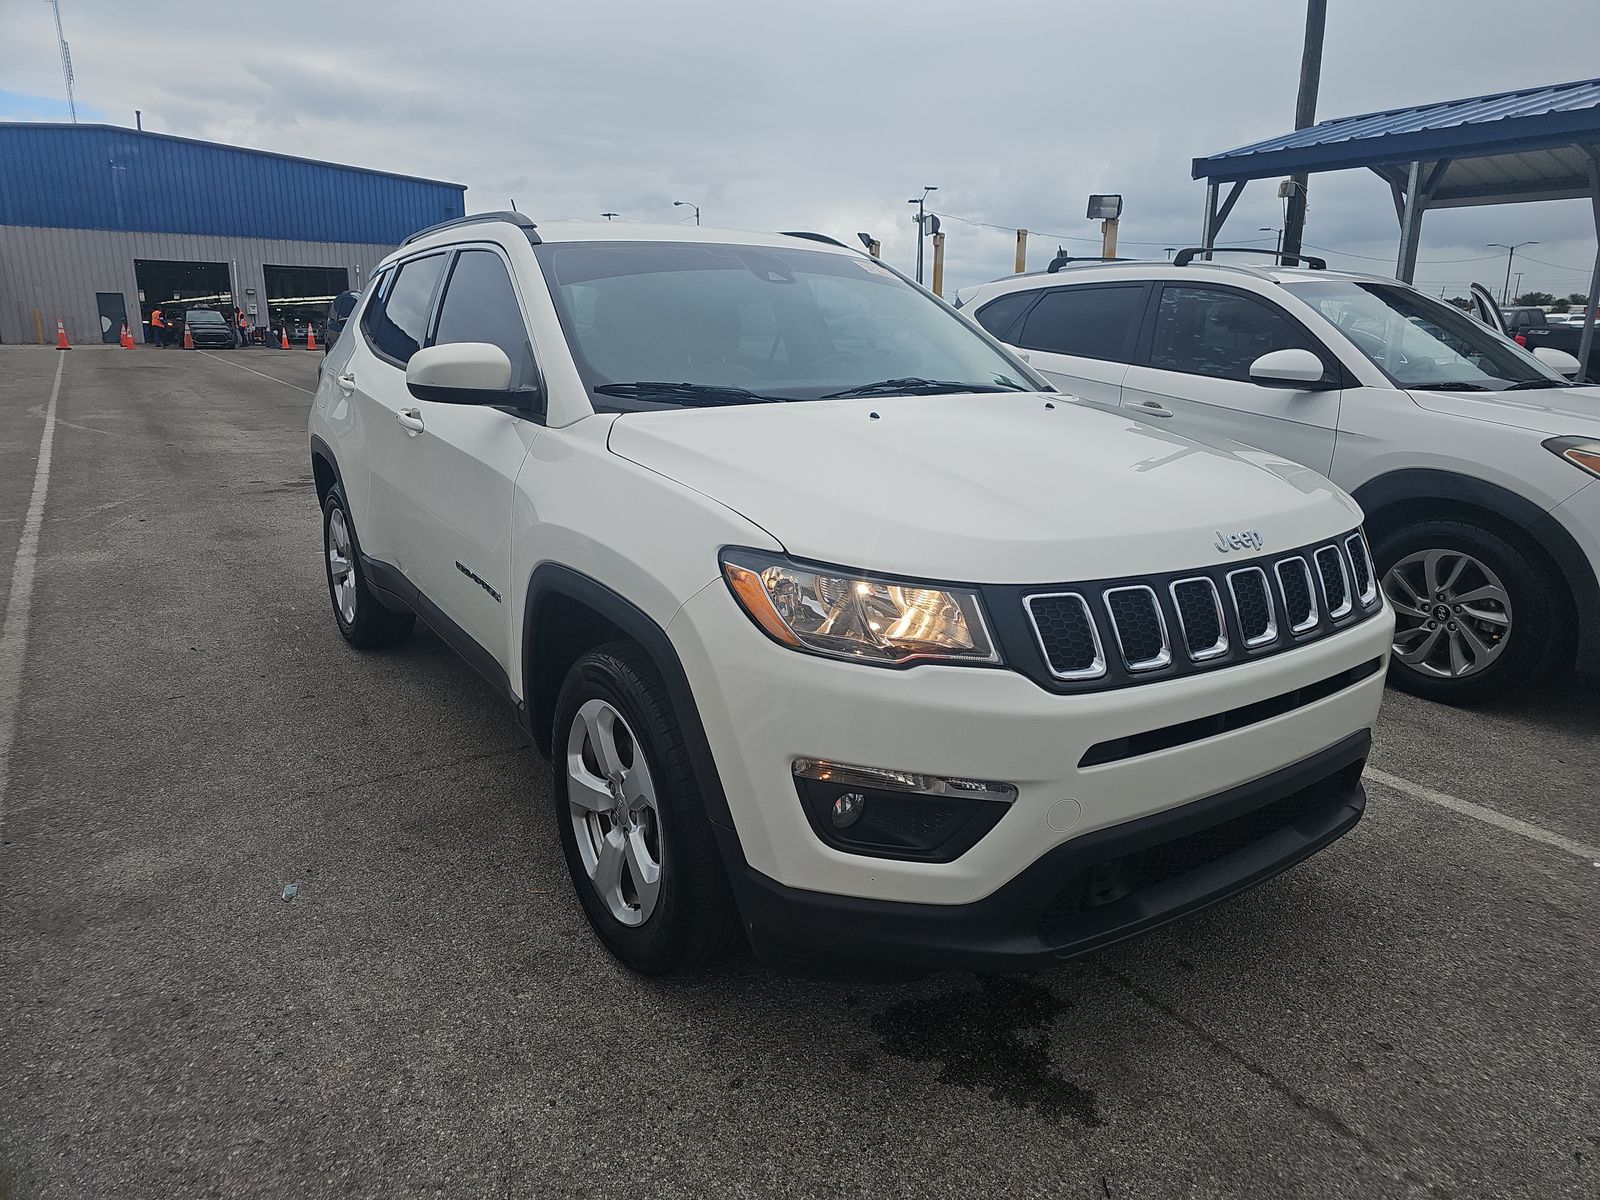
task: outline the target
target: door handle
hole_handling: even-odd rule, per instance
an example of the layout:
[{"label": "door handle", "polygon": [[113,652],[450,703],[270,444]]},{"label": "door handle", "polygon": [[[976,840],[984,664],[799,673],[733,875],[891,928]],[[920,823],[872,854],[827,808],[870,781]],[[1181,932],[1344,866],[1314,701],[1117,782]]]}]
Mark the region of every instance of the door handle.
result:
[{"label": "door handle", "polygon": [[1154,400],[1141,402],[1135,406],[1136,414],[1142,417],[1163,418],[1172,418],[1174,412]]},{"label": "door handle", "polygon": [[342,392],[347,395],[352,394],[356,386],[356,379],[353,373],[347,372],[336,377],[336,383]]},{"label": "door handle", "polygon": [[424,430],[424,422],[419,410],[415,408],[397,410],[396,418],[399,422],[410,434],[414,435]]}]

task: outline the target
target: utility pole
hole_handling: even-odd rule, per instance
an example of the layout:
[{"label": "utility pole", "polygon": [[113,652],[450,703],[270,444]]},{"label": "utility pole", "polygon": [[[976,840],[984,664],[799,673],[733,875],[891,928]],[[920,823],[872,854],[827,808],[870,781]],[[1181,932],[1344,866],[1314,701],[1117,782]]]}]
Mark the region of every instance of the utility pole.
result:
[{"label": "utility pole", "polygon": [[1510,290],[1513,258],[1516,250],[1526,246],[1541,244],[1534,240],[1515,244],[1493,243],[1486,244],[1486,248],[1502,248],[1507,249],[1508,253],[1506,273],[1502,291],[1501,304],[1504,305],[1510,303]]},{"label": "utility pole", "polygon": [[[1314,124],[1321,69],[1327,6],[1326,0],[1308,0],[1304,43],[1295,116],[1295,130],[1304,129]],[[1303,172],[1291,176],[1284,231],[1279,254],[1300,255],[1306,215],[1306,191],[1309,176]]]},{"label": "utility pole", "polygon": [[933,234],[932,289],[935,295],[943,297],[943,286],[945,249],[946,235],[943,231]]},{"label": "utility pole", "polygon": [[1025,269],[1027,242],[1029,230],[1024,229],[1018,229],[1016,238],[1015,274],[1023,274]]},{"label": "utility pole", "polygon": [[925,203],[929,193],[938,189],[936,185],[925,185],[922,196],[910,199],[906,203],[917,205],[918,211],[914,221],[918,227],[917,243],[916,281],[921,284],[924,278],[924,237],[926,233],[928,217],[925,210]]},{"label": "utility pole", "polygon": [[49,0],[53,10],[58,41],[59,52],[72,124],[77,124],[74,91],[74,75],[68,43],[64,36],[60,12],[59,0]]},{"label": "utility pole", "polygon": [[1513,299],[1522,295],[1521,282],[1524,272],[1519,271],[1515,273],[1515,286],[1512,292]]}]

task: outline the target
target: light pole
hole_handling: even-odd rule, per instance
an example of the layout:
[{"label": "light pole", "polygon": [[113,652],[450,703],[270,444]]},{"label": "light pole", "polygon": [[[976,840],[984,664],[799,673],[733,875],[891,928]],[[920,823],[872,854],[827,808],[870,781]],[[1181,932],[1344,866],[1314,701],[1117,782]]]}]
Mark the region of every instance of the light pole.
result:
[{"label": "light pole", "polygon": [[621,214],[614,212],[604,212],[599,215],[601,216],[609,221],[613,220]]},{"label": "light pole", "polygon": [[1283,229],[1274,227],[1257,227],[1260,232],[1273,232],[1277,235],[1277,239],[1275,252],[1281,262],[1283,251]]},{"label": "light pole", "polygon": [[936,185],[926,185],[921,197],[909,199],[907,204],[914,204],[918,206],[918,213],[914,220],[918,227],[917,248],[916,280],[920,285],[923,281],[924,265],[924,246],[923,241],[926,228],[926,221],[925,202],[929,193],[938,189]]},{"label": "light pole", "polygon": [[673,207],[686,206],[691,207],[694,212],[694,219],[696,227],[700,225],[700,209],[698,205],[691,202],[687,202],[679,200],[674,200]]},{"label": "light pole", "polygon": [[1515,250],[1525,246],[1540,244],[1536,239],[1515,244],[1493,243],[1486,243],[1487,248],[1503,248],[1508,250],[1507,265],[1501,300],[1502,305],[1509,303],[1509,296],[1512,266]]},{"label": "light pole", "polygon": [[1515,285],[1512,293],[1513,299],[1522,295],[1521,282],[1524,272],[1519,271],[1515,273]]},{"label": "light pole", "polygon": [[1170,261],[1174,252],[1178,248],[1172,247],[1165,247],[1164,251],[1167,259]]}]

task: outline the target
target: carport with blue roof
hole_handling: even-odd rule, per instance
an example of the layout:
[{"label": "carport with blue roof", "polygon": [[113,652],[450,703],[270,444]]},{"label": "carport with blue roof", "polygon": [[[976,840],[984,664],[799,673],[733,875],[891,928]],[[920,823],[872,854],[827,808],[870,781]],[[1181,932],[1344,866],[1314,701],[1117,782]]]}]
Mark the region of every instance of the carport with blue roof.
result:
[{"label": "carport with blue roof", "polygon": [[1593,206],[1597,244],[1579,356],[1584,365],[1592,361],[1596,304],[1600,302],[1600,79],[1589,79],[1330,120],[1271,139],[1194,160],[1192,177],[1207,181],[1202,243],[1210,248],[1248,181],[1255,179],[1356,169],[1371,170],[1390,185],[1400,230],[1395,276],[1410,283],[1414,277],[1422,218],[1430,209],[1587,198]]}]

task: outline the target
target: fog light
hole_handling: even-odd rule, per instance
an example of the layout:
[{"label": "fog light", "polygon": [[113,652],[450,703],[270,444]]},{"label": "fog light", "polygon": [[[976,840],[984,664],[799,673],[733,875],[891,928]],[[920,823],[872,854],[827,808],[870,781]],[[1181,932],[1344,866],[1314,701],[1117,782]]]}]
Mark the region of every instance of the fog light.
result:
[{"label": "fog light", "polygon": [[825,843],[848,852],[888,858],[951,861],[973,845],[998,822],[1018,795],[1014,784],[955,778],[798,758],[792,764],[798,794],[813,830]]},{"label": "fog light", "polygon": [[834,801],[831,810],[832,823],[835,828],[844,829],[854,824],[860,819],[866,803],[864,796],[858,792],[850,792],[839,795]]}]

